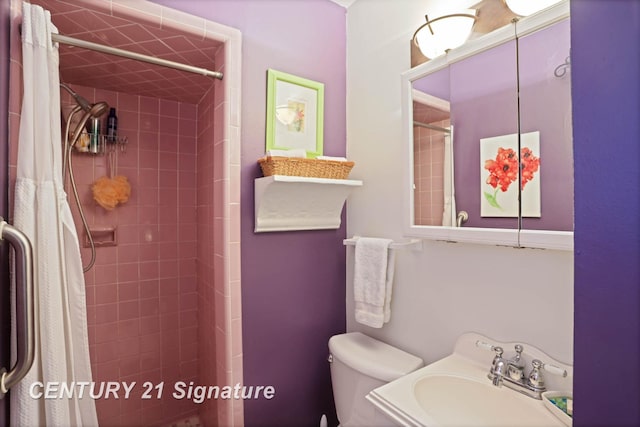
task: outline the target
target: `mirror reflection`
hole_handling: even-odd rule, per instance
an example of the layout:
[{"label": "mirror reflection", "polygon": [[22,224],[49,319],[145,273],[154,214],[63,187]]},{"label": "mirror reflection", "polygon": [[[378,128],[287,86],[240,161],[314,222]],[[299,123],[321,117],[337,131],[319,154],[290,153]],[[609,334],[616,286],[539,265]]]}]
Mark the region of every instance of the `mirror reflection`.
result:
[{"label": "mirror reflection", "polygon": [[411,79],[411,110],[413,174],[413,226],[443,226],[456,227],[456,215],[464,210],[469,216],[463,227],[518,230],[548,230],[569,232],[573,230],[573,188],[570,65],[569,53],[570,45],[569,18],[565,17],[533,31],[529,31],[525,20],[510,25],[511,33],[519,32],[519,37],[493,44],[491,48],[478,49],[476,53],[437,59],[432,65],[424,64],[425,72]]},{"label": "mirror reflection", "polygon": [[540,144],[540,163],[538,173],[540,190],[540,216],[522,215],[522,229],[573,231],[573,142],[572,133],[570,59],[570,23],[567,19],[519,39],[520,134],[539,132]]},{"label": "mirror reflection", "polygon": [[[451,136],[449,102],[414,89],[413,94],[413,129],[414,151],[414,181],[415,207],[414,217],[416,225],[439,225],[452,226],[455,209],[451,193],[452,177],[450,171],[451,159],[449,155],[445,160],[445,150],[451,153]],[[448,197],[445,203],[445,193]]]}]

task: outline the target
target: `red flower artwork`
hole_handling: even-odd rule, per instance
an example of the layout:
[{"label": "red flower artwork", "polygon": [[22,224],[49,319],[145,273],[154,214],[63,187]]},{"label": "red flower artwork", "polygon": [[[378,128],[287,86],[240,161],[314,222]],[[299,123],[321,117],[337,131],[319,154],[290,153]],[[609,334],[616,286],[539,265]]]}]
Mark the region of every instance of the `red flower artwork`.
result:
[{"label": "red flower artwork", "polygon": [[521,159],[520,163],[521,171],[521,188],[524,189],[526,183],[533,179],[536,171],[537,173],[540,163],[540,159],[533,154],[532,150],[527,147],[523,147],[521,150]]},{"label": "red flower artwork", "polygon": [[518,173],[518,161],[516,153],[513,149],[500,147],[495,160],[486,160],[484,168],[490,172],[486,182],[494,188],[500,187],[501,191],[506,192],[510,184],[517,179]]},{"label": "red flower artwork", "polygon": [[511,183],[518,179],[518,174],[519,168],[521,173],[521,189],[524,189],[526,183],[532,180],[540,165],[540,159],[534,155],[531,149],[527,147],[521,148],[520,162],[515,149],[499,147],[498,152],[495,159],[490,159],[485,161],[484,168],[490,173],[485,182],[495,189],[494,194],[484,192],[485,197],[491,206],[502,209],[497,200],[497,194],[498,188],[503,192],[507,191]]}]

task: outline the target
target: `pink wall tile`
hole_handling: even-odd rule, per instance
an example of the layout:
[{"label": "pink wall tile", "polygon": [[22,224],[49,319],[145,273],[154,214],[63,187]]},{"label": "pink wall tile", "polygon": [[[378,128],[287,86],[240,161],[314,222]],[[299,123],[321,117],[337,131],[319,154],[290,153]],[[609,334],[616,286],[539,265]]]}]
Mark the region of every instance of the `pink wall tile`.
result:
[{"label": "pink wall tile", "polygon": [[[174,376],[184,372],[193,380],[198,369],[197,281],[189,276],[194,273],[193,261],[197,255],[196,176],[195,166],[197,109],[194,105],[87,88],[77,87],[78,91],[92,100],[95,95],[112,102],[117,109],[120,133],[129,137],[127,152],[119,157],[119,172],[129,178],[133,194],[128,203],[108,212],[94,205],[88,185],[83,186],[83,201],[94,206],[88,216],[91,222],[117,227],[118,247],[98,248],[95,270],[88,274],[88,314],[91,320],[92,363],[98,374],[111,380],[140,377],[143,372],[155,374],[155,381],[186,380]],[[136,399],[119,406],[120,416],[113,416],[114,405],[107,402],[98,402],[100,423],[163,423],[195,413],[198,408],[169,399],[161,407]],[[77,182],[89,183],[106,172],[106,164],[101,158],[77,157],[74,162]],[[160,370],[162,366],[186,366],[183,370]],[[187,243],[177,244],[180,234]],[[164,129],[168,134],[161,134],[160,123]],[[181,279],[181,265],[185,277]]]},{"label": "pink wall tile", "polygon": [[[414,170],[416,189],[416,199],[421,202],[415,204],[415,220],[417,224],[428,225],[442,225],[442,212],[444,208],[443,178],[444,168],[444,138],[441,132],[418,127],[414,127],[414,138],[416,142],[414,150]],[[430,122],[441,127],[449,127],[449,120]],[[428,118],[423,120],[425,122],[429,122]]]},{"label": "pink wall tile", "polygon": [[[213,184],[215,179],[228,181],[229,168],[225,163],[230,158],[239,159],[239,143],[229,148],[221,127],[225,125],[225,83],[217,80],[197,105],[73,85],[74,89],[93,102],[104,100],[117,110],[119,134],[128,138],[127,150],[118,157],[119,173],[128,177],[133,191],[128,202],[108,213],[96,205],[90,192],[90,184],[98,177],[108,174],[104,157],[74,155],[74,167],[89,224],[117,227],[118,246],[97,248],[96,266],[85,275],[90,349],[95,378],[109,380],[162,381],[196,379],[202,384],[223,384],[234,377],[226,374],[234,369],[241,371],[241,363],[231,367],[230,355],[241,352],[239,292],[234,293],[234,323],[229,321],[230,296],[221,296],[215,289],[229,290],[228,263],[220,263],[229,250],[225,235],[240,235],[223,231],[230,224],[228,215],[221,216],[217,228],[213,226],[213,215],[230,211],[222,207],[230,198],[228,185]],[[241,403],[232,407],[226,402],[209,401],[199,407],[170,398],[160,401],[133,399],[128,401],[100,400],[96,403],[101,425],[165,424],[182,416],[198,413],[213,426],[233,413],[241,420]],[[10,96],[11,177],[15,177],[15,148],[19,116],[20,58],[12,58],[11,67],[13,75]],[[142,11],[118,1],[110,4],[115,16],[124,16],[123,11],[134,11],[149,20],[160,19],[160,6]],[[218,69],[224,69],[224,49],[219,49],[215,59]],[[217,377],[216,354],[223,359],[224,375]],[[224,312],[222,317],[215,316],[216,301]],[[73,101],[63,92],[61,99],[68,105]],[[83,261],[87,261],[88,249],[82,248]],[[77,209],[72,205],[75,221],[79,224]],[[236,184],[231,191],[231,198],[239,188]],[[239,210],[234,208],[232,216],[239,215]]]}]

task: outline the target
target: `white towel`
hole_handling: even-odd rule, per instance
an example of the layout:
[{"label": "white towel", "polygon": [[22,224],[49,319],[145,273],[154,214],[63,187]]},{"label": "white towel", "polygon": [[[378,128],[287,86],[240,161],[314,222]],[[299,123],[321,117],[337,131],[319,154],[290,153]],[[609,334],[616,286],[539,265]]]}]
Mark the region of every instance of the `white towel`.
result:
[{"label": "white towel", "polygon": [[302,149],[298,149],[282,150],[271,149],[266,152],[266,155],[272,157],[287,157],[302,158],[306,158],[306,150]]},{"label": "white towel", "polygon": [[339,161],[346,162],[347,160],[347,158],[343,157],[323,156],[317,156],[316,159],[322,160]]},{"label": "white towel", "polygon": [[355,247],[354,285],[355,317],[357,322],[380,329],[390,318],[390,307],[394,270],[395,251],[389,248],[393,240],[376,238],[361,238],[357,239]]}]

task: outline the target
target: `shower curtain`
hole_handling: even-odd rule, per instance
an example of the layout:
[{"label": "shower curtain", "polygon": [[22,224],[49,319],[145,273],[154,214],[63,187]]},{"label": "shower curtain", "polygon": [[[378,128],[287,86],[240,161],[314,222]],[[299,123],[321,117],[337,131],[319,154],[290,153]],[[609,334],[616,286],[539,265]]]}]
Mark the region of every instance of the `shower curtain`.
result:
[{"label": "shower curtain", "polygon": [[70,426],[97,425],[95,402],[86,395],[81,400],[78,396],[78,388],[72,389],[75,395],[69,398],[51,399],[34,397],[45,389],[38,385],[55,383],[69,387],[80,381],[92,381],[89,355],[84,280],[78,241],[71,213],[62,184],[62,163],[58,50],[51,40],[51,32],[57,32],[51,21],[50,13],[38,6],[23,2],[22,43],[24,92],[20,126],[14,214],[14,224],[30,238],[34,249],[35,311],[35,362],[29,373],[11,392],[11,424],[18,426]]}]

